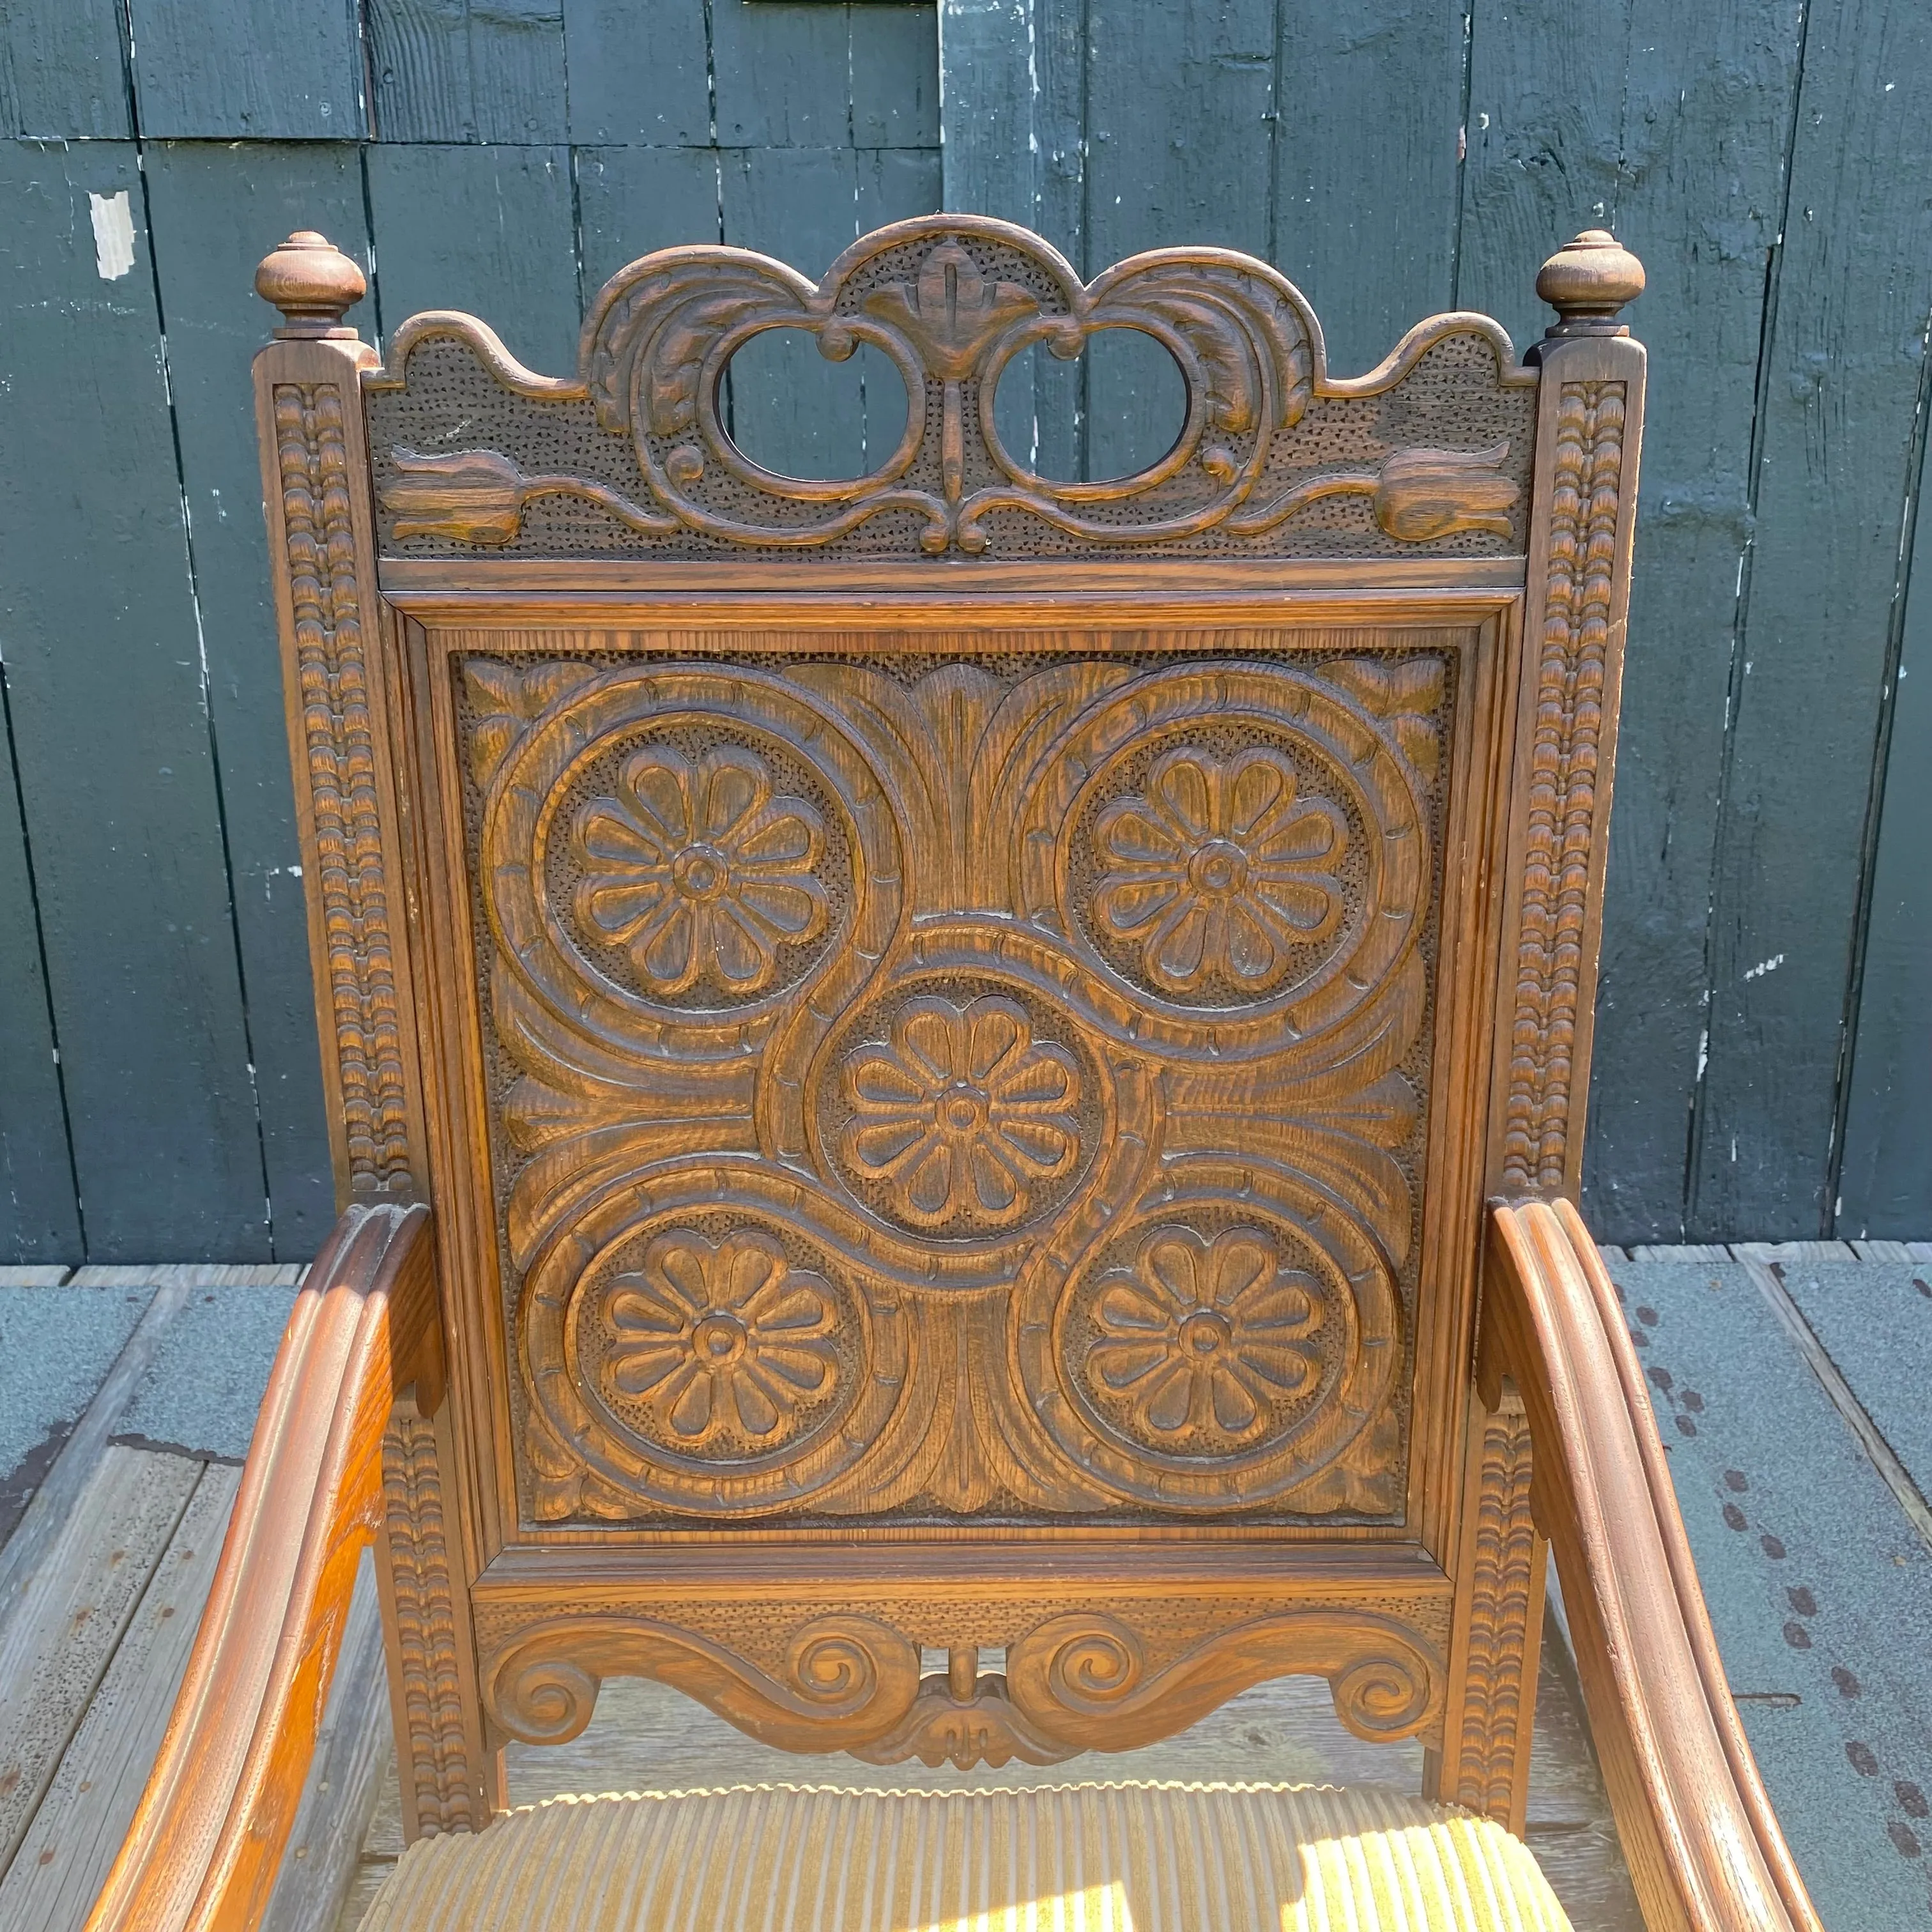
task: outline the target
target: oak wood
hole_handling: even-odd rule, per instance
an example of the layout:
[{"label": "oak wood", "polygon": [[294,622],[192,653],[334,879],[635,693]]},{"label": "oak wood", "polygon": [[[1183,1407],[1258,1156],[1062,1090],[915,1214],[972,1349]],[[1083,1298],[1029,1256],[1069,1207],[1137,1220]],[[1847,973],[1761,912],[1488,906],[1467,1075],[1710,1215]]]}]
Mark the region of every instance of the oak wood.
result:
[{"label": "oak wood", "polygon": [[166,1932],[252,1924],[266,1906],[301,1791],[352,1591],[358,1557],[374,1528],[382,1432],[399,1379],[412,1379],[434,1310],[425,1208],[348,1210],[298,1294],[270,1382],[208,1603],[175,1712],[132,1827],[88,1922],[92,1931]]},{"label": "oak wood", "polygon": [[382,1625],[373,1564],[365,1554],[354,1590],[325,1716],[272,1893],[262,1918],[262,1932],[332,1932],[354,1884],[362,1849],[392,1760]]},{"label": "oak wood", "polygon": [[1563,1200],[1497,1204],[1489,1220],[1482,1383],[1493,1400],[1505,1375],[1515,1382],[1538,1443],[1532,1506],[1555,1554],[1598,1754],[1647,1924],[1657,1928],[1775,1928],[1816,1932],[1819,1924],[1766,1796],[1723,1672],[1642,1379],[1610,1280],[1573,1204]]}]

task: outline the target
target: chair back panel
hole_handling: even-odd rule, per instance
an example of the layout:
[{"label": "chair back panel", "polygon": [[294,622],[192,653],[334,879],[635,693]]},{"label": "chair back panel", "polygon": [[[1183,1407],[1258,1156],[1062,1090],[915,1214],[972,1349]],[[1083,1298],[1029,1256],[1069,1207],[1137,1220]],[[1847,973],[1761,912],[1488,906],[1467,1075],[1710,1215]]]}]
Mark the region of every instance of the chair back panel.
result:
[{"label": "chair back panel", "polygon": [[[1486,1187],[1574,1184],[1570,1095],[1582,1090],[1642,358],[1606,318],[1522,368],[1494,323],[1464,315],[1423,323],[1366,377],[1332,379],[1302,297],[1262,264],[1215,250],[1139,256],[1087,286],[1038,238],[993,221],[938,216],[866,237],[817,284],[742,250],[672,250],[621,272],[593,304],[574,378],[533,376],[470,318],[432,314],[404,323],[340,428],[343,545],[372,544],[379,573],[316,599],[314,650],[343,656],[344,614],[379,634],[368,730],[374,856],[412,910],[385,954],[395,1011],[394,1138],[344,1143],[351,1187],[428,1191],[437,1210],[472,1670],[488,1735],[567,1736],[613,1670],[663,1676],[789,1747],[1042,1759],[1160,1736],[1262,1675],[1320,1670],[1358,1730],[1438,1738],[1447,1684],[1481,1199]],[[1188,398],[1174,448],[1139,476],[1073,484],[1038,476],[1002,442],[994,394],[1036,346],[1067,358],[1115,328],[1150,335],[1174,358]],[[884,353],[908,391],[860,478],[793,480],[751,464],[729,436],[731,356],[777,328]],[[266,352],[265,414],[317,480],[314,341]],[[340,1040],[344,950],[325,908],[320,932]],[[949,1676],[920,1684],[921,1649],[950,1652]]]}]

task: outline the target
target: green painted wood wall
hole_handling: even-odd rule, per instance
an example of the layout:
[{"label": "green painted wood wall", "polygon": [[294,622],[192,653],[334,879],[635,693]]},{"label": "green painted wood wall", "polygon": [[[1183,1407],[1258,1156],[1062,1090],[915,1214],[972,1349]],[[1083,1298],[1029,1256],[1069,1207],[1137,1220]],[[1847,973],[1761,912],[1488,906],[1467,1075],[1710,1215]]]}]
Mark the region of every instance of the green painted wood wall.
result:
[{"label": "green painted wood wall", "polygon": [[[473,307],[533,366],[566,368],[585,299],[624,260],[665,243],[722,237],[818,271],[857,232],[943,204],[1027,220],[1091,273],[1136,248],[1210,241],[1267,255],[1302,284],[1324,319],[1334,367],[1367,367],[1416,316],[1450,305],[1492,309],[1524,341],[1541,327],[1530,284],[1542,256],[1579,226],[1608,222],[1646,259],[1652,287],[1635,316],[1654,370],[1594,1086],[1588,1210],[1606,1239],[1927,1234],[1932,1216],[1932,542],[1914,567],[1932,296],[1932,10],[1865,0],[940,0],[927,5],[745,0],[4,0],[0,24],[0,636],[8,764],[0,776],[0,1260],[305,1257],[330,1218],[315,1036],[245,370],[270,320],[248,290],[254,262],[292,226],[318,226],[370,266],[371,293],[353,319],[373,338],[417,307]],[[880,430],[866,373],[772,341],[734,389],[735,433],[763,458],[812,474],[853,473]],[[1030,428],[1046,466],[1104,474],[1160,434],[1156,371],[1130,354],[1038,374]]]}]

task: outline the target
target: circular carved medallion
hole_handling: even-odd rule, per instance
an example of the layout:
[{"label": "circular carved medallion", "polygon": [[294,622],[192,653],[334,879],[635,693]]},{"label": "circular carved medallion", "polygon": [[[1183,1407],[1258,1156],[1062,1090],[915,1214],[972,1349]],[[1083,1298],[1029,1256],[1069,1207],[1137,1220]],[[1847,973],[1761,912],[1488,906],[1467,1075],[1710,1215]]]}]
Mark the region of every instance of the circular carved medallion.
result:
[{"label": "circular carved medallion", "polygon": [[1308,790],[1287,752],[1275,747],[1250,747],[1224,759],[1186,744],[1157,757],[1138,789],[1124,790],[1094,813],[1088,830],[1097,875],[1087,911],[1089,934],[1112,958],[1149,986],[1172,998],[1257,998],[1274,991],[1295,964],[1316,952],[1343,924],[1346,892],[1340,870],[1348,857],[1352,836],[1343,809]]},{"label": "circular carved medallion", "polygon": [[1070,907],[1082,934],[1114,972],[1140,990],[1185,1007],[1222,1009],[1244,1006],[1282,992],[1298,996],[1330,976],[1360,938],[1368,874],[1364,814],[1354,790],[1315,746],[1280,730],[1211,729],[1196,723],[1136,746],[1094,777],[1072,819],[1067,866]]},{"label": "circular carved medallion", "polygon": [[[608,1196],[546,1249],[527,1278],[520,1322],[528,1394],[559,1442],[615,1493],[675,1511],[740,1515],[803,1506],[872,1448],[908,1386],[907,1336],[896,1306],[876,1305],[848,1257],[807,1229],[746,1203],[645,1210],[644,1195],[627,1189]],[[679,1192],[716,1192],[694,1171]]]},{"label": "circular carved medallion", "polygon": [[1398,1310],[1386,1270],[1364,1249],[1344,1268],[1286,1200],[1222,1192],[1218,1186],[1148,1203],[1088,1251],[1054,1297],[1050,1318],[1040,1301],[1018,1297],[1012,1318],[1015,1367],[1030,1406],[1078,1464],[1125,1499],[1163,1508],[1228,1509],[1281,1502],[1340,1465],[1376,1483],[1395,1466],[1387,1401],[1398,1360]]},{"label": "circular carved medallion", "polygon": [[1060,1206],[1088,1170],[1102,1135],[1106,1096],[1098,1066],[1066,1016],[1018,982],[949,976],[864,1006],[839,1033],[822,1059],[816,1123],[829,1167],[865,1207],[890,1225],[920,1235],[965,1240],[995,1238],[1036,1223]]},{"label": "circular carved medallion", "polygon": [[863,1329],[854,1304],[819,1271],[796,1265],[774,1236],[761,1230],[735,1229],[714,1241],[691,1229],[674,1228],[652,1237],[633,1267],[602,1275],[590,1295],[580,1298],[575,1340],[580,1370],[613,1417],[662,1450],[740,1460],[783,1450],[850,1401],[852,1340]]},{"label": "circular carved medallion", "polygon": [[1332,1379],[1334,1346],[1325,1346],[1322,1330],[1337,1315],[1319,1278],[1286,1257],[1280,1237],[1256,1226],[1231,1226],[1211,1238],[1183,1223],[1160,1223],[1141,1237],[1130,1263],[1100,1274],[1075,1316],[1090,1330],[1073,1370],[1087,1399],[1117,1432],[1144,1447],[1170,1452],[1226,1456],[1275,1433]]},{"label": "circular carved medallion", "polygon": [[849,842],[826,785],[795,752],[734,721],[729,727],[695,719],[615,738],[567,774],[552,812],[542,860],[549,920],[568,953],[595,975],[653,1004],[692,1012],[739,1009],[797,982],[823,958],[850,906],[852,871]]}]

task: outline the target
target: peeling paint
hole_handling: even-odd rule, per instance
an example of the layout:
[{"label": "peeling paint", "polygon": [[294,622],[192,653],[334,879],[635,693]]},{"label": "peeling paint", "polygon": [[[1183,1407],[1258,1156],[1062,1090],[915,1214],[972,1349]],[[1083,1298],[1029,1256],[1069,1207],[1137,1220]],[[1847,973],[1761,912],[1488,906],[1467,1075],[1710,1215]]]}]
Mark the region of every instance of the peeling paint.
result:
[{"label": "peeling paint", "polygon": [[134,232],[129,194],[124,188],[109,197],[89,192],[90,214],[95,242],[98,273],[103,280],[112,280],[130,273],[134,261]]}]

